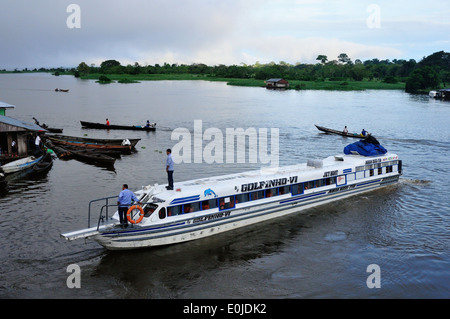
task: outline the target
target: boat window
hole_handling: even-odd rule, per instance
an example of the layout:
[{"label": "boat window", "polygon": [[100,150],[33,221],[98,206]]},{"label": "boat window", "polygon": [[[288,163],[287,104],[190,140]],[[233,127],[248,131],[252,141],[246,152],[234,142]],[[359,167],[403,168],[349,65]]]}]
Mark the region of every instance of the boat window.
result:
[{"label": "boat window", "polygon": [[200,210],[200,204],[199,202],[195,202],[195,203],[184,204],[183,207],[183,212],[184,214],[189,213],[195,212]]},{"label": "boat window", "polygon": [[319,187],[325,186],[325,179],[321,179],[316,181],[316,186]]},{"label": "boat window", "polygon": [[346,175],[347,178],[347,182],[355,180],[355,173],[351,173]]},{"label": "boat window", "polygon": [[156,209],[157,211],[158,205],[152,203],[148,203],[150,204],[145,205],[144,211],[145,217],[149,217]]},{"label": "boat window", "polygon": [[369,172],[370,176],[374,176],[374,169],[370,169]]},{"label": "boat window", "polygon": [[168,207],[167,215],[170,216],[174,216],[178,215],[182,213],[182,205],[180,205],[176,206]]},{"label": "boat window", "polygon": [[206,210],[216,208],[217,206],[217,199],[209,199],[211,200],[206,200],[202,202],[202,210]]},{"label": "boat window", "polygon": [[249,194],[247,193],[244,193],[236,195],[236,202],[239,203],[243,203],[249,201]]},{"label": "boat window", "polygon": [[273,188],[271,189],[267,189],[266,192],[266,197],[270,197],[277,196],[278,194],[278,190],[277,188]]},{"label": "boat window", "polygon": [[378,170],[378,175],[381,175],[382,173],[382,167],[379,167]]},{"label": "boat window", "polygon": [[356,173],[357,172],[364,171],[364,166],[359,166],[355,168]]},{"label": "boat window", "polygon": [[393,170],[392,166],[387,166],[386,169],[386,173],[390,173],[394,171]]},{"label": "boat window", "polygon": [[235,200],[234,196],[230,196],[228,197],[224,197],[219,199],[219,201],[220,207],[219,205],[220,210],[229,209],[234,208],[235,206]]},{"label": "boat window", "polygon": [[331,178],[326,178],[325,181],[325,185],[329,185],[336,184],[336,177],[329,177]]},{"label": "boat window", "polygon": [[314,181],[309,181],[304,183],[304,188],[305,190],[309,189],[313,189],[315,184],[314,185]]},{"label": "boat window", "polygon": [[290,193],[290,186],[283,186],[278,188],[278,193],[279,195],[283,195],[289,193]]},{"label": "boat window", "polygon": [[302,194],[303,192],[303,184],[302,183],[298,184],[292,185],[292,195]]},{"label": "boat window", "polygon": [[165,207],[162,207],[159,212],[159,217],[160,219],[164,219],[166,216],[166,211]]},{"label": "boat window", "polygon": [[251,200],[255,200],[264,198],[264,192],[262,189],[261,191],[257,191],[250,193],[251,196]]}]

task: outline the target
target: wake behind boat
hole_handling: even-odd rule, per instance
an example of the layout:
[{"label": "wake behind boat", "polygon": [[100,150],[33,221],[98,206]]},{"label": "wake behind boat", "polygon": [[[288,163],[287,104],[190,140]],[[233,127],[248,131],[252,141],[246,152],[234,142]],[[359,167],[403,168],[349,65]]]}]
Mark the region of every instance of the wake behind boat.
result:
[{"label": "wake behind boat", "polygon": [[151,123],[148,125],[141,126],[139,125],[114,125],[110,124],[110,125],[99,123],[90,122],[84,121],[80,121],[81,125],[85,128],[97,129],[101,129],[122,130],[132,130],[151,131],[155,131],[156,129],[156,123]]},{"label": "wake behind boat", "polygon": [[347,137],[358,138],[362,138],[366,137],[358,133],[351,133],[349,132],[345,133],[342,131],[337,130],[328,128],[321,126],[315,125],[319,130],[329,134],[334,134],[343,136]]},{"label": "wake behind boat", "polygon": [[[350,155],[343,154],[328,157],[322,160],[311,160],[306,163],[278,168],[271,168],[228,175],[199,179],[176,183],[174,190],[167,190],[165,185],[148,185],[135,193],[143,205],[130,207],[127,214],[131,227],[123,228],[119,227],[119,220],[117,211],[112,217],[108,215],[108,208],[115,207],[107,202],[115,202],[116,196],[94,200],[89,203],[88,228],[61,234],[64,239],[71,240],[82,238],[91,238],[107,249],[116,250],[158,246],[178,243],[206,237],[260,222],[298,212],[305,209],[383,187],[397,182],[402,172],[402,162],[396,154],[385,153],[374,156]],[[104,202],[95,225],[91,227],[91,206]]]}]

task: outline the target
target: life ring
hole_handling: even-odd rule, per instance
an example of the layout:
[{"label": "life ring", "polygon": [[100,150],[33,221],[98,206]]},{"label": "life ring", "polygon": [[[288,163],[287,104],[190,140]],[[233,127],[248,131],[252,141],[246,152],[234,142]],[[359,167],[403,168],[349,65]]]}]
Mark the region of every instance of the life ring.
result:
[{"label": "life ring", "polygon": [[[133,205],[135,206],[131,206],[127,212],[127,219],[130,223],[134,224],[138,224],[139,223],[143,220],[144,216],[144,211],[142,207],[137,205]],[[135,220],[134,221],[131,217],[131,212],[136,209],[137,209],[140,211],[140,215],[139,219]]]}]

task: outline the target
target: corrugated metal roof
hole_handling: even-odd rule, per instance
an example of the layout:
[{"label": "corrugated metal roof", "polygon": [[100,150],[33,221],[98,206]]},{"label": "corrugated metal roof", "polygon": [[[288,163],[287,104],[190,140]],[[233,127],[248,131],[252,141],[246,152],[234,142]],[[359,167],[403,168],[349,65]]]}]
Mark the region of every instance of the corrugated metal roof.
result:
[{"label": "corrugated metal roof", "polygon": [[8,103],[0,101],[0,108],[13,108],[16,106],[12,105],[8,104]]},{"label": "corrugated metal roof", "polygon": [[7,116],[0,115],[0,123],[4,123],[10,125],[23,128],[27,130],[34,131],[38,131],[45,132],[46,130],[39,126],[35,124],[23,122],[23,121],[17,119],[11,118]]},{"label": "corrugated metal roof", "polygon": [[270,78],[272,79],[268,79],[267,82],[279,82],[279,81],[284,79],[280,78]]}]

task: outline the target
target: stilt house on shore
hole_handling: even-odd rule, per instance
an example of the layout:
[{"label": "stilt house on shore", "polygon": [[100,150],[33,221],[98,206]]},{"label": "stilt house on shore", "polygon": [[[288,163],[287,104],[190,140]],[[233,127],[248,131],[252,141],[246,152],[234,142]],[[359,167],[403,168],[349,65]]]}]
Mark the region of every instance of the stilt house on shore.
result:
[{"label": "stilt house on shore", "polygon": [[13,109],[15,106],[0,101],[0,158],[2,162],[10,159],[24,157],[34,152],[35,138],[37,134],[46,132],[46,130],[35,124],[25,122],[6,116],[6,109]]}]

